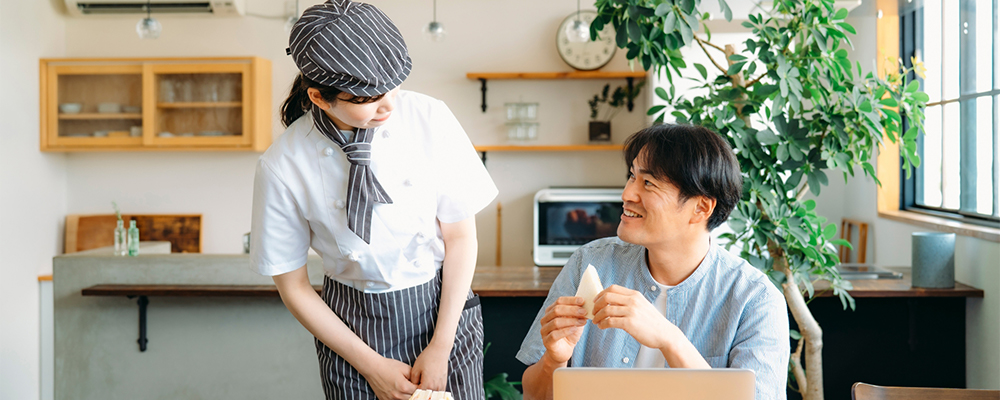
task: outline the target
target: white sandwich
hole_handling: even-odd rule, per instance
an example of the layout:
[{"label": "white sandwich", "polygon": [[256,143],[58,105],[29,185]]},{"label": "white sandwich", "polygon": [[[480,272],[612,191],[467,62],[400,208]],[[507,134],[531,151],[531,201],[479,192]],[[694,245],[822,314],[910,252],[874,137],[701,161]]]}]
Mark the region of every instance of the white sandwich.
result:
[{"label": "white sandwich", "polygon": [[586,316],[587,319],[593,319],[594,317],[593,311],[594,307],[594,301],[597,295],[604,289],[600,281],[600,279],[594,266],[589,264],[584,272],[575,296],[584,298],[584,307],[587,313]]},{"label": "white sandwich", "polygon": [[434,391],[422,389],[417,389],[411,396],[409,400],[454,400],[450,392],[442,391]]}]

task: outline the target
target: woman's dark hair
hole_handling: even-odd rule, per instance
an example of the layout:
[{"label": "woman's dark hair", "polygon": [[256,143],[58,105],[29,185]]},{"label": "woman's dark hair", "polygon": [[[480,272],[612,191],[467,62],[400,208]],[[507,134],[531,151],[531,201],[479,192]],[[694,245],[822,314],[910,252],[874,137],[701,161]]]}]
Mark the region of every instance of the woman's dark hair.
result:
[{"label": "woman's dark hair", "polygon": [[385,94],[373,96],[353,96],[348,99],[344,99],[337,97],[343,92],[336,88],[322,85],[306,77],[300,73],[295,79],[293,83],[288,97],[283,103],[281,107],[281,117],[283,126],[287,127],[304,114],[311,109],[312,103],[308,95],[308,89],[313,88],[317,89],[324,101],[333,104],[341,100],[356,104],[363,104],[371,102],[379,101]]},{"label": "woman's dark hair", "polygon": [[678,187],[681,202],[695,196],[703,196],[716,200],[716,206],[706,225],[709,231],[724,223],[742,195],[742,178],[738,163],[732,149],[726,140],[714,132],[700,126],[664,124],[650,127],[636,133],[627,140],[624,146],[624,154],[627,168],[631,168],[634,160],[641,156],[641,161],[655,178],[667,181]]}]

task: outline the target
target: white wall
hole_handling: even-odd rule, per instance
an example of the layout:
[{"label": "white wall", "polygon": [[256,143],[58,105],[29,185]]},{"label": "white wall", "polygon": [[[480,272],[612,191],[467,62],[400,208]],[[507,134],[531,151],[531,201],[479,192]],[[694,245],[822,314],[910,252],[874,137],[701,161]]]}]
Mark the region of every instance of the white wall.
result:
[{"label": "white wall", "polygon": [[38,58],[64,56],[64,19],[56,13],[49,1],[0,0],[0,122],[0,186],[0,399],[31,399],[39,397],[39,297],[37,275],[51,269],[51,257],[59,253],[61,245],[62,221],[66,208],[66,165],[62,154],[43,154],[39,152],[39,119]]},{"label": "white wall", "polygon": [[[555,52],[555,29],[563,18],[575,10],[575,3],[489,0],[439,2],[438,17],[450,34],[441,44],[423,39],[420,29],[431,20],[431,3],[399,0],[374,0],[398,25],[409,47],[415,67],[403,87],[440,98],[450,106],[475,144],[505,144],[503,102],[523,100],[540,102],[540,144],[585,144],[589,109],[585,100],[597,92],[608,81],[490,81],[487,113],[480,112],[480,82],[466,79],[467,71],[570,71]],[[109,213],[111,200],[116,200],[124,212],[203,213],[203,251],[209,253],[232,253],[241,251],[241,235],[249,230],[253,168],[259,154],[207,153],[79,153],[67,155],[68,213]],[[273,60],[274,110],[282,102],[296,71],[291,59],[283,53],[288,41],[282,21],[256,18],[206,18],[162,16],[163,33],[158,40],[140,41],[134,33],[135,17],[74,18],[67,21],[67,55],[76,57],[257,55]],[[590,153],[489,153],[487,166],[501,192],[497,200],[503,204],[503,264],[530,264],[531,200],[535,191],[551,185],[621,185],[625,175],[618,152]],[[480,264],[491,264],[495,261],[496,201],[479,215]],[[613,141],[618,142],[645,125],[646,102],[640,98],[633,113],[623,112],[613,122]],[[247,10],[261,14],[281,14],[283,2],[271,0],[248,0]],[[627,70],[623,51],[605,70]],[[275,136],[282,131],[275,114]],[[302,8],[319,1],[303,1]]]}]

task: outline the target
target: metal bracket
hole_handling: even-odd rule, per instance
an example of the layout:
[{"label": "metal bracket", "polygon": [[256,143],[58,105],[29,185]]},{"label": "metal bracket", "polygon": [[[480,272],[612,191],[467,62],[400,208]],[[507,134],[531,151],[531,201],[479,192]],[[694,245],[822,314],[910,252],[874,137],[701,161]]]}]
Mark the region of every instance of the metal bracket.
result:
[{"label": "metal bracket", "polygon": [[485,167],[486,164],[486,156],[487,152],[486,151],[482,151],[478,153],[480,153],[480,157],[482,162]]},{"label": "metal bracket", "polygon": [[481,105],[482,112],[485,113],[487,110],[487,80],[484,78],[478,78],[481,83],[482,100]]},{"label": "metal bracket", "polygon": [[634,104],[632,95],[634,88],[634,78],[628,76],[627,81],[628,93],[627,108],[629,112],[632,112],[634,108]]},{"label": "metal bracket", "polygon": [[[137,341],[139,345],[140,352],[146,352],[148,340],[147,337],[147,307],[149,302],[147,296],[141,294],[138,298],[137,303],[139,307],[139,337]],[[130,299],[137,297],[135,296],[126,296]]]}]

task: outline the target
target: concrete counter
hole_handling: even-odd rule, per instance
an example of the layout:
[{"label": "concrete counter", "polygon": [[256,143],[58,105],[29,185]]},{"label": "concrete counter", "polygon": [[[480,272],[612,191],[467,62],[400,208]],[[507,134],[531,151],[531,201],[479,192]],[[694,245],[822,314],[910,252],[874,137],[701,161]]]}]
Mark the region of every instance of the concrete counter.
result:
[{"label": "concrete counter", "polygon": [[[292,316],[277,297],[202,298],[150,297],[148,309],[148,350],[140,353],[138,343],[138,307],[135,300],[124,297],[104,297],[82,296],[82,289],[99,284],[209,284],[268,285],[274,282],[249,270],[248,255],[156,254],[155,245],[142,248],[138,257],[117,257],[107,248],[58,256],[53,259],[54,332],[55,336],[55,399],[99,399],[122,398],[160,399],[227,399],[322,398],[313,338]],[[312,284],[322,284],[322,261],[314,255],[307,263]]]}]

